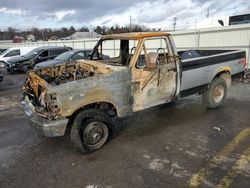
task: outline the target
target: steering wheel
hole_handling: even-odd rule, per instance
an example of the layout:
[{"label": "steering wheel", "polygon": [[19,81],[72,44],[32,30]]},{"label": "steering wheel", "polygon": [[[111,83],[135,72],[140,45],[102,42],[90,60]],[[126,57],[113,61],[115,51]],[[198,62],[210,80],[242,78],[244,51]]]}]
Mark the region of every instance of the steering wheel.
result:
[{"label": "steering wheel", "polygon": [[132,56],[132,52],[135,48],[136,50],[136,47],[132,47],[129,54],[128,53],[126,64],[127,66]]},{"label": "steering wheel", "polygon": [[163,52],[164,58],[168,64],[168,59],[164,48],[158,48],[157,51],[158,57],[158,61],[160,61],[159,58],[160,57],[159,52],[161,49]]}]

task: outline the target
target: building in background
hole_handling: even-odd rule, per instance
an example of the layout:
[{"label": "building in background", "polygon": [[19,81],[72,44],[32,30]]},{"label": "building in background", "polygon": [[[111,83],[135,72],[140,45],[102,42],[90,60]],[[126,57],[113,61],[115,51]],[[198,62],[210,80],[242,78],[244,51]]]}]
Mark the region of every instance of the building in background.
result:
[{"label": "building in background", "polygon": [[16,36],[13,37],[12,42],[15,43],[20,43],[25,41],[26,40],[22,37],[16,35]]},{"label": "building in background", "polygon": [[32,34],[28,34],[30,35],[27,35],[26,40],[30,42],[36,41],[35,38],[36,37]]},{"label": "building in background", "polygon": [[49,41],[58,40],[58,37],[56,36],[52,36],[47,40]]},{"label": "building in background", "polygon": [[245,14],[241,15],[231,16],[229,18],[229,25],[233,25],[244,24],[250,23],[250,14]]},{"label": "building in background", "polygon": [[73,34],[67,37],[59,39],[62,40],[76,40],[90,38],[96,38],[102,36],[97,33],[93,31],[94,32],[76,32]]},{"label": "building in background", "polygon": [[185,26],[185,23],[183,29],[198,29],[209,28],[226,26],[233,25],[245,24],[249,24],[250,22],[250,14],[241,14],[243,15],[225,16],[213,16],[201,19],[194,20],[194,21]]}]

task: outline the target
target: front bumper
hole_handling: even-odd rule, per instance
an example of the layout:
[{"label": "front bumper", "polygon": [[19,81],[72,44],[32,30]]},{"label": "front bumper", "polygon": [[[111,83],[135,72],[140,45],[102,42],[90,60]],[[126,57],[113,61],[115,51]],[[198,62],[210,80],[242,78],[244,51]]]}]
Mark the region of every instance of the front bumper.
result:
[{"label": "front bumper", "polygon": [[38,133],[47,137],[54,137],[63,136],[65,133],[66,128],[69,120],[68,119],[54,120],[50,120],[43,117],[38,116],[34,111],[34,107],[32,103],[29,101],[28,97],[25,97],[21,102],[21,104],[23,108],[23,110],[27,117],[32,128],[33,127],[37,132],[38,130]]},{"label": "front bumper", "polygon": [[15,64],[5,63],[5,67],[8,72],[12,72],[19,71],[19,69]]}]

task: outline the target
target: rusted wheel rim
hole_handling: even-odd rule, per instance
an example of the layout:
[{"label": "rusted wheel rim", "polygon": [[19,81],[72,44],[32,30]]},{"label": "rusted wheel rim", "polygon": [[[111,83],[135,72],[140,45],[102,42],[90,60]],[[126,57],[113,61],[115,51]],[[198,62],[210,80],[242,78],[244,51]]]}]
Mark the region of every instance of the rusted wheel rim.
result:
[{"label": "rusted wheel rim", "polygon": [[93,122],[87,125],[84,131],[83,136],[86,144],[92,147],[97,147],[101,146],[106,142],[108,135],[108,129],[107,125],[101,122],[96,122],[98,121],[94,122]]},{"label": "rusted wheel rim", "polygon": [[216,103],[222,102],[220,101],[223,99],[225,91],[223,85],[219,85],[215,87],[213,94],[213,98]]}]

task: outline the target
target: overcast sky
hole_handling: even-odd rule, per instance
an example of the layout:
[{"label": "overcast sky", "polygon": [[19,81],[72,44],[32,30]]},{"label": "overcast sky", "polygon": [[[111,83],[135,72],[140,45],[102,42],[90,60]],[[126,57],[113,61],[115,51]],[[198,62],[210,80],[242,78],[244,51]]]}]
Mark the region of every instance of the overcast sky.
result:
[{"label": "overcast sky", "polygon": [[[117,24],[122,25],[128,25],[130,15],[132,19],[132,23],[141,24],[151,28],[155,28],[172,29],[173,17],[177,16],[177,28],[189,27],[195,24],[195,19],[198,25],[214,21],[220,17],[224,18],[227,16],[239,14],[250,13],[250,4],[249,0],[210,0],[206,1],[200,0],[151,0],[153,1],[134,0],[80,0],[0,0],[0,16],[1,20],[0,24],[0,28],[4,29],[10,26],[21,29],[25,29],[35,27],[45,28],[68,27],[72,25],[78,27],[85,26],[89,27],[99,25],[104,25],[109,26]],[[209,7],[209,19],[206,18],[207,10]]]}]

